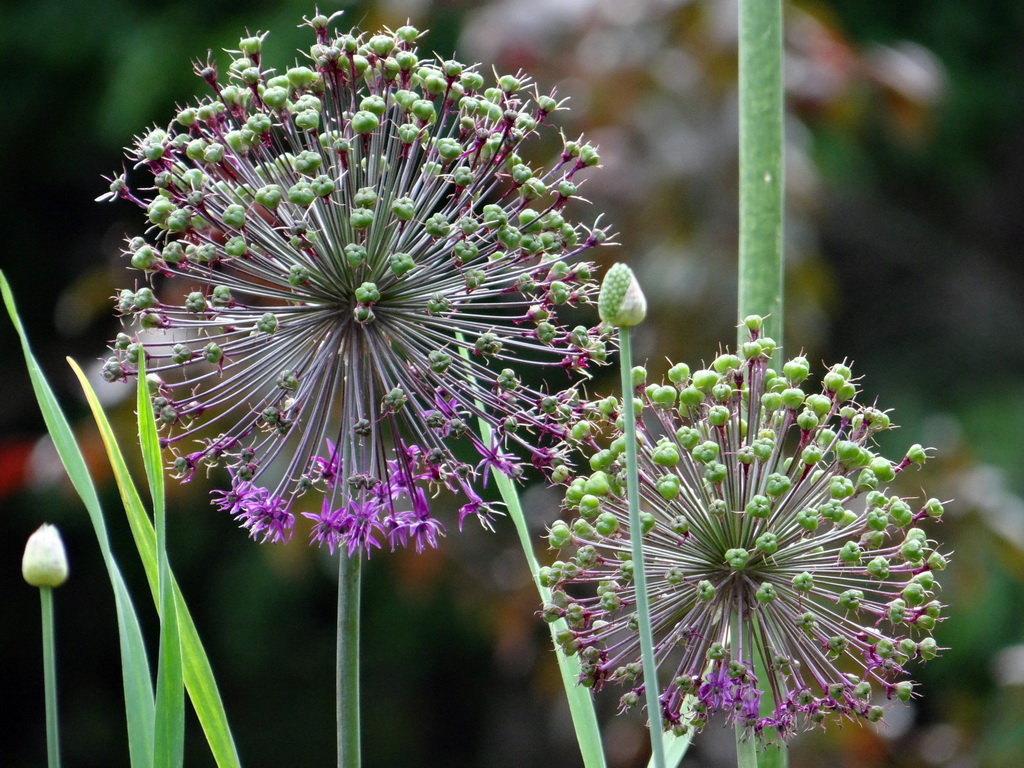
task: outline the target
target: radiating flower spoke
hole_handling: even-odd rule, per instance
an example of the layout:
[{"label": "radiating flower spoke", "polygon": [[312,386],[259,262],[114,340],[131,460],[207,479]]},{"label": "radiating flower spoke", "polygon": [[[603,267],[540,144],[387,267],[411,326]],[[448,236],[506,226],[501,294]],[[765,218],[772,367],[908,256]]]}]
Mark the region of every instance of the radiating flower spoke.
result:
[{"label": "radiating flower spoke", "polygon": [[[476,490],[494,471],[517,475],[521,461],[508,448],[522,448],[534,463],[549,469],[560,460],[556,444],[580,409],[579,398],[549,395],[520,381],[510,366],[528,362],[577,374],[606,357],[606,337],[599,328],[567,327],[557,317],[564,308],[590,304],[595,288],[584,253],[607,238],[602,228],[573,225],[563,213],[587,170],[601,161],[592,145],[570,140],[548,166],[533,166],[519,154],[525,143],[546,129],[559,103],[520,74],[487,80],[471,66],[418,56],[413,27],[367,35],[332,31],[329,18],[309,19],[316,38],[304,61],[277,74],[263,63],[264,34],[243,38],[224,72],[209,63],[196,68],[214,96],[180,110],[172,124],[139,135],[128,156],[153,186],[135,191],[126,176],[113,180],[110,198],[122,197],[146,209],[150,236],[131,239],[125,253],[149,284],[117,295],[117,310],[144,330],[154,407],[177,472],[186,480],[202,467],[227,466],[232,478],[231,490],[218,492],[215,502],[260,540],[284,541],[294,530],[293,500],[312,488],[323,494],[322,510],[310,513],[313,542],[356,555],[385,546],[434,547],[445,529],[429,512],[429,498],[443,488],[466,496],[458,521],[473,513],[486,523],[493,512]],[[134,376],[141,350],[135,337],[119,333],[103,372],[112,381]],[[496,436],[489,444],[473,432],[482,417]],[[456,458],[459,442],[481,455],[478,462]],[[557,371],[562,389],[574,381]]]}]

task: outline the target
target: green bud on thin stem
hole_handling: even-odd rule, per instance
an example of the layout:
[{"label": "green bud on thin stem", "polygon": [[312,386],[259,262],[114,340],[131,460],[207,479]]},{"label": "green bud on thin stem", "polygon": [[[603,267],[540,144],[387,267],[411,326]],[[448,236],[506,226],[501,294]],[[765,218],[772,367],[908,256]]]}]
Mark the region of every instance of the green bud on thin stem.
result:
[{"label": "green bud on thin stem", "polygon": [[22,572],[26,582],[40,589],[44,670],[45,710],[48,768],[60,768],[59,748],[59,733],[57,711],[56,661],[53,598],[53,589],[66,581],[68,574],[67,558],[58,530],[53,525],[45,524],[30,536],[23,555]]},{"label": "green bud on thin stem", "polygon": [[60,586],[67,579],[69,570],[64,546],[56,526],[44,524],[28,538],[22,561],[22,573],[26,582],[33,586],[51,588]]},{"label": "green bud on thin stem", "polygon": [[615,327],[626,328],[637,325],[645,319],[647,307],[645,297],[631,269],[625,264],[617,263],[608,270],[602,283],[598,301],[599,314],[602,320]]}]

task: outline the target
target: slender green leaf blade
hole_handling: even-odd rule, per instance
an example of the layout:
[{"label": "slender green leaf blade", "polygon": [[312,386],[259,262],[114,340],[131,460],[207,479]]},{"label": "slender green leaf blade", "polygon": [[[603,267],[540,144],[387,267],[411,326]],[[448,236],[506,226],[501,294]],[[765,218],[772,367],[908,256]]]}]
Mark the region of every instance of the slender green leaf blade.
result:
[{"label": "slender green leaf blade", "polygon": [[137,417],[140,446],[148,482],[153,509],[158,563],[158,611],[160,618],[159,653],[157,674],[154,755],[155,768],[181,768],[183,763],[184,741],[184,690],[181,651],[174,593],[169,577],[170,573],[167,545],[167,532],[164,481],[158,434],[152,405],[149,396],[146,374],[145,349],[140,351],[137,379]]},{"label": "slender green leaf blade", "polygon": [[[692,742],[692,732],[682,736],[677,736],[670,732],[663,732],[663,746],[665,754],[666,765],[670,768],[677,768],[685,756]],[[648,764],[648,768],[653,768],[654,762],[652,757]]]},{"label": "slender green leaf blade", "polygon": [[161,626],[156,697],[155,744],[155,768],[180,768],[183,764],[184,734],[184,692],[182,660],[175,601],[168,584],[168,594],[162,594]]},{"label": "slender green leaf blade", "polygon": [[149,768],[152,764],[152,750],[154,722],[154,701],[148,661],[140,625],[125,583],[112,553],[99,499],[80,448],[55,396],[33,354],[26,334],[18,316],[12,292],[4,275],[0,271],[0,288],[9,315],[19,337],[33,388],[51,438],[72,483],[88,512],[112,586],[115,602],[121,658],[130,757],[133,768]]},{"label": "slender green leaf blade", "polygon": [[758,758],[757,762],[758,768],[785,768],[788,764],[788,751],[785,742],[780,742],[769,744],[761,743],[761,748],[758,752]]},{"label": "slender green leaf blade", "polygon": [[[171,573],[168,580],[174,592],[175,611],[179,630],[184,683],[218,768],[238,768],[240,762],[219,691],[206,653],[186,603]],[[119,450],[112,429],[95,393],[80,368],[73,360],[69,360],[85,394],[107,451],[137,549],[150,586],[154,602],[158,604],[158,568],[155,531],[132,479],[123,456]]]},{"label": "slender green leaf blade", "polygon": [[[563,618],[549,625],[551,635],[578,743],[585,768],[604,768],[605,762],[600,730],[590,692],[578,683],[581,673],[579,658],[567,656],[555,640],[558,633],[567,627]],[[543,602],[550,602],[551,590],[539,582],[539,565],[533,547],[526,520],[515,488],[510,478],[499,472],[494,474],[497,486],[515,527],[534,582]],[[484,441],[490,441],[490,426],[481,420],[479,424]]]}]

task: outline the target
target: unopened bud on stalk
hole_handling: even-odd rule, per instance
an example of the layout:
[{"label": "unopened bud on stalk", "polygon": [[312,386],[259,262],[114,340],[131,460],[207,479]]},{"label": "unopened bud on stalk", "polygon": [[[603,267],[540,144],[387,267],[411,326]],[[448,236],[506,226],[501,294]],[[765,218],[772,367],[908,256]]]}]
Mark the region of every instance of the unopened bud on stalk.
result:
[{"label": "unopened bud on stalk", "polygon": [[67,580],[69,569],[64,546],[56,526],[44,524],[28,538],[22,561],[22,573],[26,582],[35,587],[58,587]]},{"label": "unopened bud on stalk", "polygon": [[630,327],[640,324],[645,318],[647,309],[646,300],[633,271],[626,264],[618,263],[610,268],[606,274],[601,287],[598,305],[600,318],[614,327]]}]

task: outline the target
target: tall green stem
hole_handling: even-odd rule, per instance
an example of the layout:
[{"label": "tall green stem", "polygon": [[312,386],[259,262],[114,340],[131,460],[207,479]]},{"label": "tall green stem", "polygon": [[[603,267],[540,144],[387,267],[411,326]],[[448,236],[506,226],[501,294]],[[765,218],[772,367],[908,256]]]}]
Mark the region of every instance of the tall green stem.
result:
[{"label": "tall green stem", "polygon": [[[782,0],[741,0],[739,22],[740,209],[738,311],[741,328],[739,342],[744,341],[742,319],[751,314],[766,316],[765,332],[778,343],[776,358],[781,360],[783,339],[784,231],[784,117]],[[739,765],[785,766],[788,760],[783,746],[767,746],[757,753],[753,736],[744,739],[737,729],[737,756]],[[761,706],[769,711],[775,706],[770,696],[765,696]],[[757,669],[762,679],[768,670]]]},{"label": "tall green stem", "polygon": [[741,725],[735,726],[737,749],[737,768],[758,768],[759,762],[755,737],[750,733],[746,732],[745,726]]},{"label": "tall green stem", "polygon": [[336,681],[337,713],[337,747],[339,768],[359,768],[361,760],[360,721],[360,625],[361,557],[340,552],[339,557],[338,604],[337,615],[337,670]]},{"label": "tall green stem", "polygon": [[45,710],[48,768],[60,768],[57,706],[56,663],[53,599],[53,590],[49,587],[40,587],[40,592],[42,615],[42,629],[44,672]]},{"label": "tall green stem", "polygon": [[739,24],[739,166],[740,184],[739,283],[739,319],[751,314],[767,316],[765,332],[781,346],[783,327],[783,214],[784,195],[783,147],[782,0],[741,0]]},{"label": "tall green stem", "polygon": [[622,326],[619,330],[622,397],[622,409],[626,450],[626,470],[633,571],[646,703],[649,717],[649,732],[652,749],[653,765],[657,768],[664,768],[665,763],[656,661],[654,653],[649,601],[643,555],[640,514],[636,432],[636,418],[633,406],[631,335],[630,328]]}]

